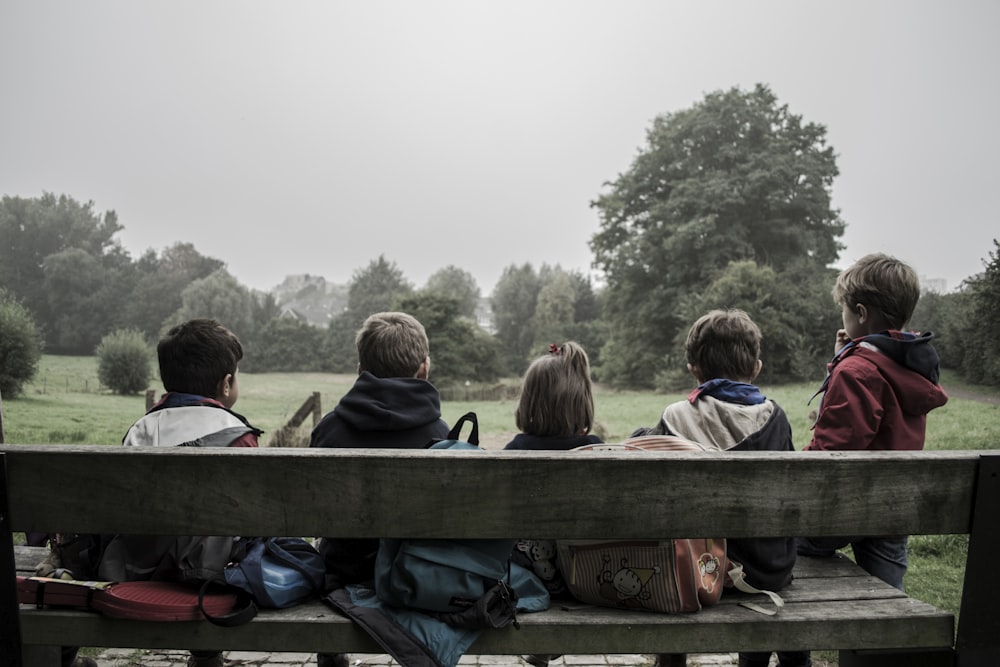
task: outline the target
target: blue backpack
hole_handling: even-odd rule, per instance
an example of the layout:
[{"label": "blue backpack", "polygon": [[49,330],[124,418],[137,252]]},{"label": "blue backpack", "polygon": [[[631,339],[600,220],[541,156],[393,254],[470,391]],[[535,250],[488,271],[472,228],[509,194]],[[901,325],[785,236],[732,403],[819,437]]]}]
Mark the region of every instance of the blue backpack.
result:
[{"label": "blue backpack", "polygon": [[[519,595],[512,580],[511,557],[517,539],[450,540],[446,539],[400,539],[382,538],[376,559],[374,585],[377,598],[394,607],[418,610],[433,615],[455,626],[475,628],[517,626],[516,611]],[[430,449],[456,449],[479,450],[477,415],[471,411],[461,417],[445,439],[431,444]],[[460,439],[461,429],[466,422],[472,423],[472,431],[468,441]],[[547,595],[539,604],[543,608],[548,606]],[[538,594],[535,587],[521,590],[530,590],[532,595]]]}]

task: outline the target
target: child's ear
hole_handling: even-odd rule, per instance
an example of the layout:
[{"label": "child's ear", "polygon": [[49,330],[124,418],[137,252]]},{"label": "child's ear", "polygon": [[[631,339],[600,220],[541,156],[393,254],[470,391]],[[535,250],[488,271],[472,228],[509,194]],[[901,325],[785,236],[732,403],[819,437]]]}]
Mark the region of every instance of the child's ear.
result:
[{"label": "child's ear", "polygon": [[867,307],[863,304],[858,303],[855,309],[858,319],[859,324],[864,324],[868,319],[869,313]]},{"label": "child's ear", "polygon": [[415,376],[417,379],[421,379],[425,380],[429,379],[430,358],[428,355],[419,367]]},{"label": "child's ear", "polygon": [[758,359],[756,363],[755,369],[750,379],[751,384],[758,376],[762,369],[763,364],[762,360]]},{"label": "child's ear", "polygon": [[224,398],[229,396],[231,392],[233,379],[234,378],[233,374],[227,374],[219,383],[217,390],[217,396],[219,399]]}]

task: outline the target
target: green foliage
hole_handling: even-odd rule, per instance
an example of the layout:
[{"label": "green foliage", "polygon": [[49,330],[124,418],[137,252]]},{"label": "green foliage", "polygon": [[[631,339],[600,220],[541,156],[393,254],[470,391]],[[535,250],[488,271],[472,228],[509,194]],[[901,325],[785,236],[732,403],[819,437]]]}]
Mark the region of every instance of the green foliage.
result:
[{"label": "green foliage", "polygon": [[442,296],[453,298],[458,301],[458,314],[463,317],[474,318],[481,298],[481,291],[473,275],[467,271],[454,266],[450,265],[433,273],[428,279],[423,291],[438,294]]},{"label": "green foliage", "polygon": [[506,267],[494,288],[491,298],[495,335],[501,346],[505,373],[519,376],[526,369],[532,345],[535,341],[534,318],[538,294],[542,287],[540,278],[529,262],[520,266],[512,265]]},{"label": "green foliage", "polygon": [[118,394],[131,395],[144,390],[149,386],[151,358],[151,350],[141,332],[133,329],[126,329],[113,332],[102,339],[96,350],[98,361],[98,376],[102,384]]},{"label": "green foliage", "polygon": [[419,320],[426,330],[430,344],[431,366],[431,379],[437,387],[466,382],[490,382],[499,377],[499,345],[470,319],[459,316],[459,300],[431,292],[424,291],[402,299],[398,303],[399,309],[410,314]]},{"label": "green foliage", "polygon": [[394,304],[412,292],[413,288],[396,264],[385,259],[384,255],[380,255],[377,259],[372,261],[363,269],[355,271],[350,282],[347,309],[351,319],[360,327],[364,320],[371,314],[393,310]]},{"label": "green foliage", "polygon": [[[693,108],[657,117],[647,135],[647,143],[627,172],[621,174],[593,204],[601,216],[600,231],[590,239],[596,265],[606,273],[606,315],[612,330],[602,359],[607,378],[619,385],[650,386],[656,373],[662,369],[678,334],[690,324],[679,308],[690,294],[700,291],[732,262],[745,260],[777,268],[799,260],[821,270],[837,258],[844,226],[829,200],[833,179],[838,173],[833,149],[825,144],[825,129],[789,112],[764,85],[759,85],[752,91],[731,90],[709,94]],[[614,356],[629,353],[629,360]]]},{"label": "green foliage", "polygon": [[217,270],[208,276],[190,283],[182,293],[182,306],[163,325],[162,330],[166,331],[171,327],[194,318],[211,318],[217,320],[236,334],[242,342],[251,340],[257,329],[257,322],[254,318],[258,304],[254,295],[223,268]]},{"label": "green foliage", "polygon": [[602,320],[602,299],[594,291],[589,278],[576,271],[568,272],[557,266],[543,265],[537,273],[530,264],[508,266],[495,287],[492,297],[495,334],[501,346],[505,373],[521,375],[531,360],[546,350],[549,344],[575,340],[587,350],[593,368],[599,365],[599,352],[604,343],[606,330]]},{"label": "green foliage", "polygon": [[58,352],[82,353],[91,351],[101,336],[117,326],[121,319],[119,304],[124,303],[132,281],[128,254],[113,237],[121,228],[112,210],[101,217],[94,214],[92,201],[82,205],[69,197],[45,193],[42,197],[31,199],[5,196],[0,204],[0,282],[16,295],[31,312],[45,333],[47,349]]},{"label": "green foliage", "polygon": [[[760,328],[762,333],[761,359],[765,362],[757,383],[787,383],[822,377],[826,362],[832,354],[834,334],[841,325],[839,312],[832,302],[831,290],[836,274],[835,270],[818,268],[805,261],[793,261],[780,269],[746,260],[731,263],[703,290],[688,295],[680,307],[690,325],[698,318],[712,309],[738,308],[747,312]],[[677,378],[677,373],[687,376],[684,343],[688,328],[679,330],[667,358],[674,375],[667,372],[661,375],[659,381]]]},{"label": "green foliage", "polygon": [[151,249],[135,262],[135,280],[130,296],[124,303],[124,321],[129,327],[138,328],[150,341],[158,338],[168,318],[179,310],[183,304],[183,291],[193,282],[207,277],[224,266],[222,261],[200,255],[192,244],[179,242],[166,249],[159,256]]},{"label": "green foliage", "polygon": [[971,311],[962,341],[966,351],[962,366],[964,376],[970,381],[983,384],[1000,385],[1000,353],[991,335],[984,335],[980,332],[995,332],[1000,330],[1000,242],[994,239],[994,249],[989,254],[990,260],[986,265],[983,273],[967,281],[971,295]]},{"label": "green foliage", "polygon": [[13,398],[21,393],[25,384],[35,376],[43,346],[42,336],[30,312],[18,302],[14,296],[0,287],[0,397]]},{"label": "green foliage", "polygon": [[940,355],[942,368],[957,370],[965,381],[992,386],[1000,386],[1000,351],[989,336],[982,333],[1000,330],[1000,243],[994,238],[994,250],[989,253],[990,261],[985,263],[985,271],[966,280],[961,291],[949,294],[923,293],[910,323],[911,328],[921,331],[932,331],[935,335],[934,344]]},{"label": "green foliage", "polygon": [[322,367],[324,348],[324,331],[300,320],[285,317],[266,319],[250,345],[246,346],[246,356],[240,367],[245,372],[298,372],[314,371]]}]

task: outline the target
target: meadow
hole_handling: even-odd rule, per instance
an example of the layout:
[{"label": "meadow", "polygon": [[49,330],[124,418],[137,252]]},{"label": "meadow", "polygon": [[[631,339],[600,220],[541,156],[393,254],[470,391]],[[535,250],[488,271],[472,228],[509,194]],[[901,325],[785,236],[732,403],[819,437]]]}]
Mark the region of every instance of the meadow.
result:
[{"label": "meadow", "polygon": [[[66,357],[46,355],[42,358],[37,375],[19,398],[3,400],[2,424],[6,444],[119,444],[127,428],[145,412],[145,396],[116,396],[99,385],[95,357]],[[235,409],[265,432],[263,444],[283,426],[313,392],[320,392],[323,412],[329,411],[354,380],[353,376],[316,373],[240,374],[240,397]],[[947,405],[932,412],[928,419],[926,448],[938,450],[1000,449],[1000,389],[963,385],[954,375],[944,372],[941,383],[951,397]],[[905,581],[909,594],[958,614],[968,537],[964,536],[918,536],[911,539],[910,568]],[[668,394],[616,390],[600,386],[595,387],[596,431],[608,441],[625,439],[635,427],[655,424],[664,405],[683,398],[684,393]],[[443,418],[451,424],[469,410],[477,413],[483,447],[500,449],[514,434],[515,400],[486,401],[469,399],[447,401],[442,404]],[[818,398],[809,403],[820,382],[761,387],[766,395],[782,405],[791,421],[797,450],[809,443],[810,412],[815,409]],[[312,423],[308,419],[298,435],[305,442]],[[154,376],[150,385],[159,387],[159,379]]]}]

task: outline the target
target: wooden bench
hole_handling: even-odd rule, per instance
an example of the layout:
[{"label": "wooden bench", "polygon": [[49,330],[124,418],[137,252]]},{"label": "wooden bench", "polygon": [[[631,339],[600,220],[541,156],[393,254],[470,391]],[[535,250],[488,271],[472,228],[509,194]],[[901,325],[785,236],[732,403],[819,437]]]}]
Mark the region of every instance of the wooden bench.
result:
[{"label": "wooden bench", "polygon": [[382,653],[368,634],[318,601],[282,611],[263,611],[248,625],[227,629],[204,622],[153,623],[110,619],[94,613],[18,606],[13,583],[15,560],[10,531],[180,534],[393,536],[437,538],[533,536],[551,538],[657,538],[665,536],[725,536],[942,534],[971,533],[958,636],[953,615],[904,594],[867,575],[845,558],[800,558],[794,583],[781,593],[787,605],[776,617],[759,614],[727,600],[698,614],[667,615],[596,608],[569,610],[554,606],[546,612],[521,615],[521,628],[484,632],[469,652],[480,654],[629,654],[734,652],[740,650],[839,649],[841,665],[1000,665],[1000,590],[991,565],[999,552],[1000,452],[849,453],[592,453],[468,451],[144,448],[0,445],[0,480],[7,480],[0,498],[0,568],[6,573],[0,585],[0,663],[7,666],[51,643],[104,647],[238,649],[264,651]]}]

